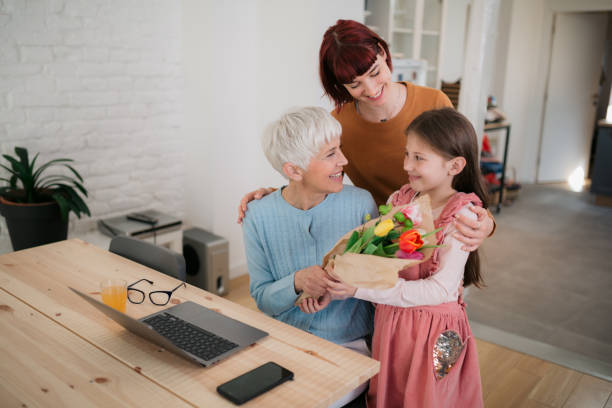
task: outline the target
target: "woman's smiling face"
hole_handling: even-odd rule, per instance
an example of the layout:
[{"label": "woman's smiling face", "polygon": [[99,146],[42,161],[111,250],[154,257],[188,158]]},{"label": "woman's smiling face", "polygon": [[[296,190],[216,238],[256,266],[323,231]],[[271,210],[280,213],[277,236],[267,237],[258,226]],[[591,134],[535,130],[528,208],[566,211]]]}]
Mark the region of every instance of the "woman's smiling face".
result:
[{"label": "woman's smiling face", "polygon": [[387,94],[391,84],[391,72],[386,62],[386,56],[384,52],[382,54],[378,54],[376,60],[368,70],[363,75],[355,77],[353,82],[344,85],[351,96],[360,103],[363,103],[378,106],[383,105],[387,99]]},{"label": "woman's smiling face", "polygon": [[307,189],[309,193],[320,194],[336,193],[342,190],[343,186],[343,168],[348,162],[340,148],[340,138],[337,138],[324,144],[318,153],[311,160],[306,170],[302,176],[302,186]]}]

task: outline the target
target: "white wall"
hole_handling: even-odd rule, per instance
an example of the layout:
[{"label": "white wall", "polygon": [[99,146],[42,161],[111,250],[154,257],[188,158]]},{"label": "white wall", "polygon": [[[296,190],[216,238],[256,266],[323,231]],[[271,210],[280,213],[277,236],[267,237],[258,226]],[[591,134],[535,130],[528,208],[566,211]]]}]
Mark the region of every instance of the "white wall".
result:
[{"label": "white wall", "polygon": [[475,128],[479,143],[482,138],[487,102],[487,96],[490,90],[491,76],[493,68],[493,52],[496,35],[495,31],[500,5],[500,0],[473,0],[471,4],[467,35],[465,59],[459,99],[458,110],[468,118]]},{"label": "white wall", "polygon": [[[15,145],[27,147],[32,155],[40,151],[39,164],[52,158],[69,157],[76,161],[75,166],[83,176],[90,196],[87,201],[94,217],[71,223],[71,230],[92,228],[95,219],[133,210],[153,207],[181,215],[184,207],[183,182],[184,168],[180,127],[182,123],[182,76],[180,66],[180,5],[170,0],[87,0],[49,0],[45,1],[0,1],[0,153],[12,153]],[[6,228],[0,225],[0,239],[8,240]]]},{"label": "white wall", "polygon": [[[74,158],[91,194],[87,201],[95,217],[71,223],[71,231],[94,228],[96,219],[151,206],[183,217],[184,222],[211,230],[229,240],[231,277],[246,272],[241,227],[236,224],[236,209],[243,194],[257,187],[283,184],[283,179],[271,169],[260,150],[259,138],[264,125],[294,105],[317,105],[332,108],[323,96],[317,73],[318,50],[324,30],[340,18],[363,20],[363,0],[237,0],[233,1],[185,0],[42,0],[38,1],[0,1],[0,152],[5,153],[18,144],[40,152],[42,160],[65,155]],[[0,224],[0,240],[7,241],[6,228]]]},{"label": "white wall", "polygon": [[502,0],[500,3],[500,9],[495,30],[496,36],[495,43],[491,57],[492,68],[490,90],[490,94],[496,97],[498,102],[504,99],[504,80],[506,73],[508,52],[509,34],[512,22],[512,9],[514,0]]},{"label": "white wall", "polygon": [[264,126],[292,106],[317,105],[331,108],[329,102],[323,98],[317,70],[318,51],[324,31],[339,18],[363,20],[363,0],[326,1],[246,0],[228,2],[189,0],[183,0],[183,60],[185,68],[186,131],[187,173],[185,184],[188,188],[186,214],[187,221],[227,238],[230,244],[230,276],[234,277],[246,272],[241,227],[236,223],[238,202],[245,193],[261,186],[279,186],[285,181],[268,164],[261,150],[259,140]]},{"label": "white wall", "polygon": [[498,104],[506,113],[513,126],[508,158],[509,166],[516,168],[519,181],[535,182],[538,146],[540,138],[544,98],[550,53],[553,12],[607,11],[612,9],[612,2],[608,0],[514,0],[512,12],[505,71],[503,82],[503,98],[498,99]]},{"label": "white wall", "polygon": [[446,82],[455,82],[463,76],[464,60],[467,23],[467,16],[469,0],[449,0],[447,4],[446,20],[444,30],[444,40],[442,46],[442,59],[443,63],[440,71],[441,79]]}]

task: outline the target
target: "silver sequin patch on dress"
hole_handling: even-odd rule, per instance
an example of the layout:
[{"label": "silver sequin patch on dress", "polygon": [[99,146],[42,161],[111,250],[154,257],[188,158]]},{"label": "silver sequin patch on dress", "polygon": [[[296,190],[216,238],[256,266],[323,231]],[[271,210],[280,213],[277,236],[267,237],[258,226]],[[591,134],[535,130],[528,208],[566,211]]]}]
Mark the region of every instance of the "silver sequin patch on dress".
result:
[{"label": "silver sequin patch on dress", "polygon": [[437,379],[439,380],[446,376],[457,361],[465,345],[461,340],[461,338],[458,333],[452,330],[448,330],[441,333],[435,343],[433,350],[433,358],[434,372]]}]

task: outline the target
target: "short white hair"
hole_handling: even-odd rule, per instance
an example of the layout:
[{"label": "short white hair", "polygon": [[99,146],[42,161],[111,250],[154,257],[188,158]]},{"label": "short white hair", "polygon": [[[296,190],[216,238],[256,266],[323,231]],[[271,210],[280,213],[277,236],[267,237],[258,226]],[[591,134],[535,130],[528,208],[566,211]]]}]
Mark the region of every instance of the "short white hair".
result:
[{"label": "short white hair", "polygon": [[306,170],[312,158],[319,152],[323,145],[341,136],[342,129],[340,123],[325,109],[318,107],[305,107],[287,112],[278,120],[267,126],[262,139],[262,147],[269,162],[280,174],[287,178],[283,171],[283,165],[288,162],[298,166],[304,170]]}]

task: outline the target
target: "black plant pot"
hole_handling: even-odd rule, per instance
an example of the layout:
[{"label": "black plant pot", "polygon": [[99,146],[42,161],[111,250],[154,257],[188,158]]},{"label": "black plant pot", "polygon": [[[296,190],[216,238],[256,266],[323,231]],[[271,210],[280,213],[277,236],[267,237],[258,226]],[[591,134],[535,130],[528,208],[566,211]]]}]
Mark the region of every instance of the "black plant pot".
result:
[{"label": "black plant pot", "polygon": [[36,204],[25,204],[8,201],[0,196],[0,214],[5,218],[9,232],[13,249],[16,251],[63,240],[67,239],[68,220],[63,221],[60,213],[59,206],[56,202],[52,202]]}]

